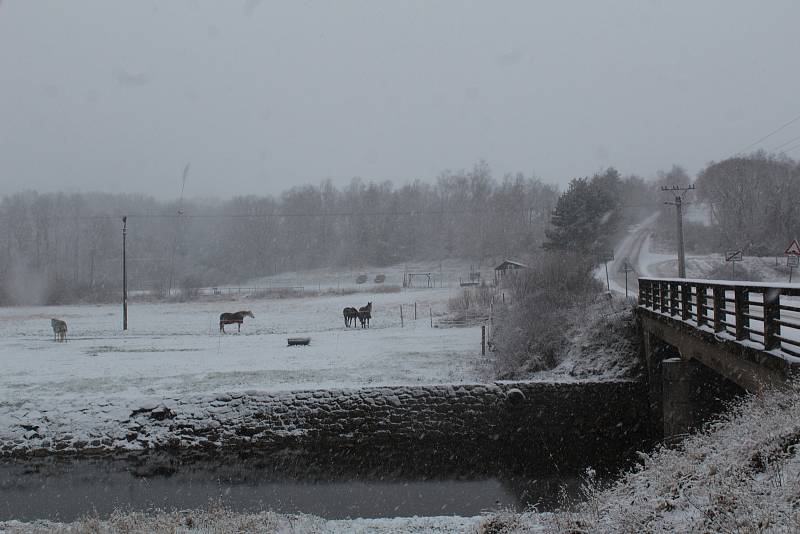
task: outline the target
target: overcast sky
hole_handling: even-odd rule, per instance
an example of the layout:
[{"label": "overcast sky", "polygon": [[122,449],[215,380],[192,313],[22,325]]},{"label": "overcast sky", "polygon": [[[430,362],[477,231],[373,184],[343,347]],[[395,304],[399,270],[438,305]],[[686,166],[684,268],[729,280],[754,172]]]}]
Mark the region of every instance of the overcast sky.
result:
[{"label": "overcast sky", "polygon": [[[144,192],[167,198],[178,197],[183,167],[192,162],[185,193],[201,197],[277,193],[289,187],[327,179],[345,185],[354,176],[381,181],[433,180],[442,171],[469,168],[479,159],[487,160],[495,177],[519,171],[561,184],[613,164],[622,172],[651,176],[677,162],[694,174],[711,160],[724,159],[800,114],[800,70],[798,66],[800,1],[623,1],[549,2],[396,1],[128,0],[0,0],[0,196],[24,189],[81,191]],[[768,149],[800,135],[800,120],[757,146]]]}]

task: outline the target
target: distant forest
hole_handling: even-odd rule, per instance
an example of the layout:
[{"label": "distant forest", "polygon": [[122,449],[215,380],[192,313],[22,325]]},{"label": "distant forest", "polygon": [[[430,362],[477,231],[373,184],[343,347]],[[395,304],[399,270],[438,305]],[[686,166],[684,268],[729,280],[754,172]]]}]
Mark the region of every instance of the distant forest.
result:
[{"label": "distant forest", "polygon": [[94,301],[116,298],[121,288],[122,239],[122,216],[127,216],[127,252],[130,289],[152,289],[164,294],[169,287],[176,289],[240,282],[275,273],[321,267],[383,266],[416,259],[473,258],[519,256],[539,247],[559,192],[557,188],[519,174],[494,180],[487,165],[481,162],[468,172],[442,174],[433,184],[417,181],[398,186],[355,179],[342,189],[329,182],[292,188],[278,197],[249,195],[216,202],[179,201],[162,202],[146,195],[85,193],[76,194],[23,192],[4,197],[0,204],[0,304]]},{"label": "distant forest", "polygon": [[[692,180],[681,167],[674,167],[669,173],[660,173],[657,185],[686,185],[693,183],[696,189],[686,195],[688,210],[695,204],[704,210],[703,221],[684,220],[684,233],[687,252],[700,254],[715,253],[741,249],[746,256],[780,256],[792,240],[800,237],[800,163],[787,157],[757,152],[752,154],[733,157],[719,162],[711,162]],[[675,245],[675,210],[670,206],[662,211],[658,238],[670,247]],[[669,200],[664,192],[662,199]]]},{"label": "distant forest", "polygon": [[[658,186],[692,181],[679,166],[649,182],[635,176],[621,177],[615,169],[573,180],[565,191],[522,174],[493,178],[487,164],[480,162],[467,172],[444,173],[432,183],[416,181],[398,186],[354,179],[344,188],[336,188],[330,181],[292,188],[278,197],[249,195],[218,201],[161,201],[149,196],[127,194],[23,192],[2,197],[0,210],[0,305],[103,301],[118,297],[121,288],[122,216],[127,216],[127,251],[130,289],[148,289],[164,295],[168,290],[237,283],[282,272],[323,267],[385,266],[411,260],[527,258],[544,250],[582,249],[588,255],[609,247],[625,225],[663,208],[663,237],[670,240],[675,218]],[[706,203],[711,213],[709,224],[687,224],[687,245],[691,249],[743,246],[750,253],[769,253],[797,232],[800,219],[800,168],[795,161],[758,154],[711,164],[698,175],[693,201]]]}]

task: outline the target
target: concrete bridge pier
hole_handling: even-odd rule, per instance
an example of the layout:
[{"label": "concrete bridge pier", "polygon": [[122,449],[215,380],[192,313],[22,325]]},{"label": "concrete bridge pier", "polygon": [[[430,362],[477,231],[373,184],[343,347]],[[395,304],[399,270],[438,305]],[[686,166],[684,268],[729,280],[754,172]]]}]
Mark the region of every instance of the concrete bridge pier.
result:
[{"label": "concrete bridge pier", "polygon": [[667,439],[678,439],[682,436],[689,433],[697,424],[697,411],[693,402],[698,383],[697,378],[699,374],[696,361],[685,361],[680,358],[669,358],[662,361],[663,436]]},{"label": "concrete bridge pier", "polygon": [[675,441],[700,426],[710,418],[724,410],[726,402],[746,391],[694,358],[687,358],[678,347],[665,341],[650,329],[644,329],[643,347],[648,374],[651,427],[651,434],[654,438]]},{"label": "concrete bridge pier", "polygon": [[643,330],[643,339],[644,359],[646,363],[648,378],[648,387],[650,410],[650,431],[652,436],[659,438],[663,437],[664,423],[664,407],[663,362],[668,359],[680,358],[680,354],[675,348],[660,339],[648,330]]}]

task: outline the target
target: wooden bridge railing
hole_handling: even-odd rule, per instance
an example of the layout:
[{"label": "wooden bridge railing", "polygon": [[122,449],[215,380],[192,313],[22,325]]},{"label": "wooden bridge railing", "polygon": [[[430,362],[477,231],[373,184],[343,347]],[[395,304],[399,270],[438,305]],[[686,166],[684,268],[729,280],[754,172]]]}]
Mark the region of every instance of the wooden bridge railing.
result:
[{"label": "wooden bridge railing", "polygon": [[717,334],[728,335],[738,341],[756,343],[768,351],[779,350],[789,355],[800,357],[800,284],[775,284],[748,282],[734,282],[691,279],[639,278],[639,306],[660,314],[692,323],[698,328],[709,329]]}]

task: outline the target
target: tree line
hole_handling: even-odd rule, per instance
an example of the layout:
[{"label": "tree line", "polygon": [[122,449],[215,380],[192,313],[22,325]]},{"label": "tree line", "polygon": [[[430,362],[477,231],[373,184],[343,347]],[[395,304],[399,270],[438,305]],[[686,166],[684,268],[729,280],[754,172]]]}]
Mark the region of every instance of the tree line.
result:
[{"label": "tree line", "polygon": [[[238,283],[275,273],[324,267],[384,266],[413,260],[526,258],[546,250],[575,252],[595,257],[610,250],[626,226],[661,208],[662,218],[657,237],[668,245],[674,238],[674,210],[663,202],[670,199],[658,190],[661,185],[689,185],[693,180],[679,165],[658,174],[654,182],[621,174],[613,168],[571,181],[566,191],[519,173],[494,179],[487,164],[480,162],[468,171],[442,173],[432,184],[418,180],[400,185],[354,179],[345,187],[336,187],[331,181],[295,187],[278,196],[247,195],[221,201],[160,201],[150,196],[133,194],[20,192],[0,198],[0,305],[110,300],[121,291],[122,216],[128,216],[127,251],[130,287],[165,294],[171,289]],[[687,251],[702,253],[739,248],[752,255],[778,255],[797,234],[800,220],[800,165],[793,160],[760,152],[708,164],[693,182],[696,188],[686,199],[706,209],[702,221],[685,220]]]},{"label": "tree line", "polygon": [[199,201],[163,202],[149,196],[128,194],[23,192],[2,197],[0,210],[0,304],[51,303],[115,299],[121,290],[122,216],[127,216],[127,254],[129,289],[152,289],[163,294],[170,288],[186,288],[241,282],[275,273],[321,267],[382,266],[419,259],[515,257],[540,246],[559,190],[535,178],[516,174],[494,179],[487,164],[480,162],[468,171],[441,174],[434,183],[415,181],[397,186],[389,182],[367,182],[357,178],[341,189],[330,182],[295,187],[278,196],[242,196],[214,203]]},{"label": "tree line", "polygon": [[[800,235],[800,163],[783,155],[773,155],[760,151],[751,154],[739,155],[717,162],[711,162],[692,179],[682,167],[674,166],[668,173],[659,173],[656,186],[685,186],[694,185],[695,189],[684,194],[684,232],[686,252],[699,254],[720,253],[729,250],[742,250],[746,256],[780,256],[789,243]],[[674,250],[676,245],[675,224],[675,209],[666,205],[662,210],[656,237],[668,250]],[[673,200],[673,194],[662,193],[662,201]]]},{"label": "tree line", "polygon": [[713,162],[700,172],[695,181],[697,200],[706,206],[709,214],[708,225],[711,229],[707,243],[697,244],[697,249],[713,248],[717,251],[728,249],[742,249],[745,254],[761,256],[781,255],[791,240],[800,237],[800,163],[785,156],[770,155],[764,152],[757,152],[749,155],[733,157],[719,162]]}]

